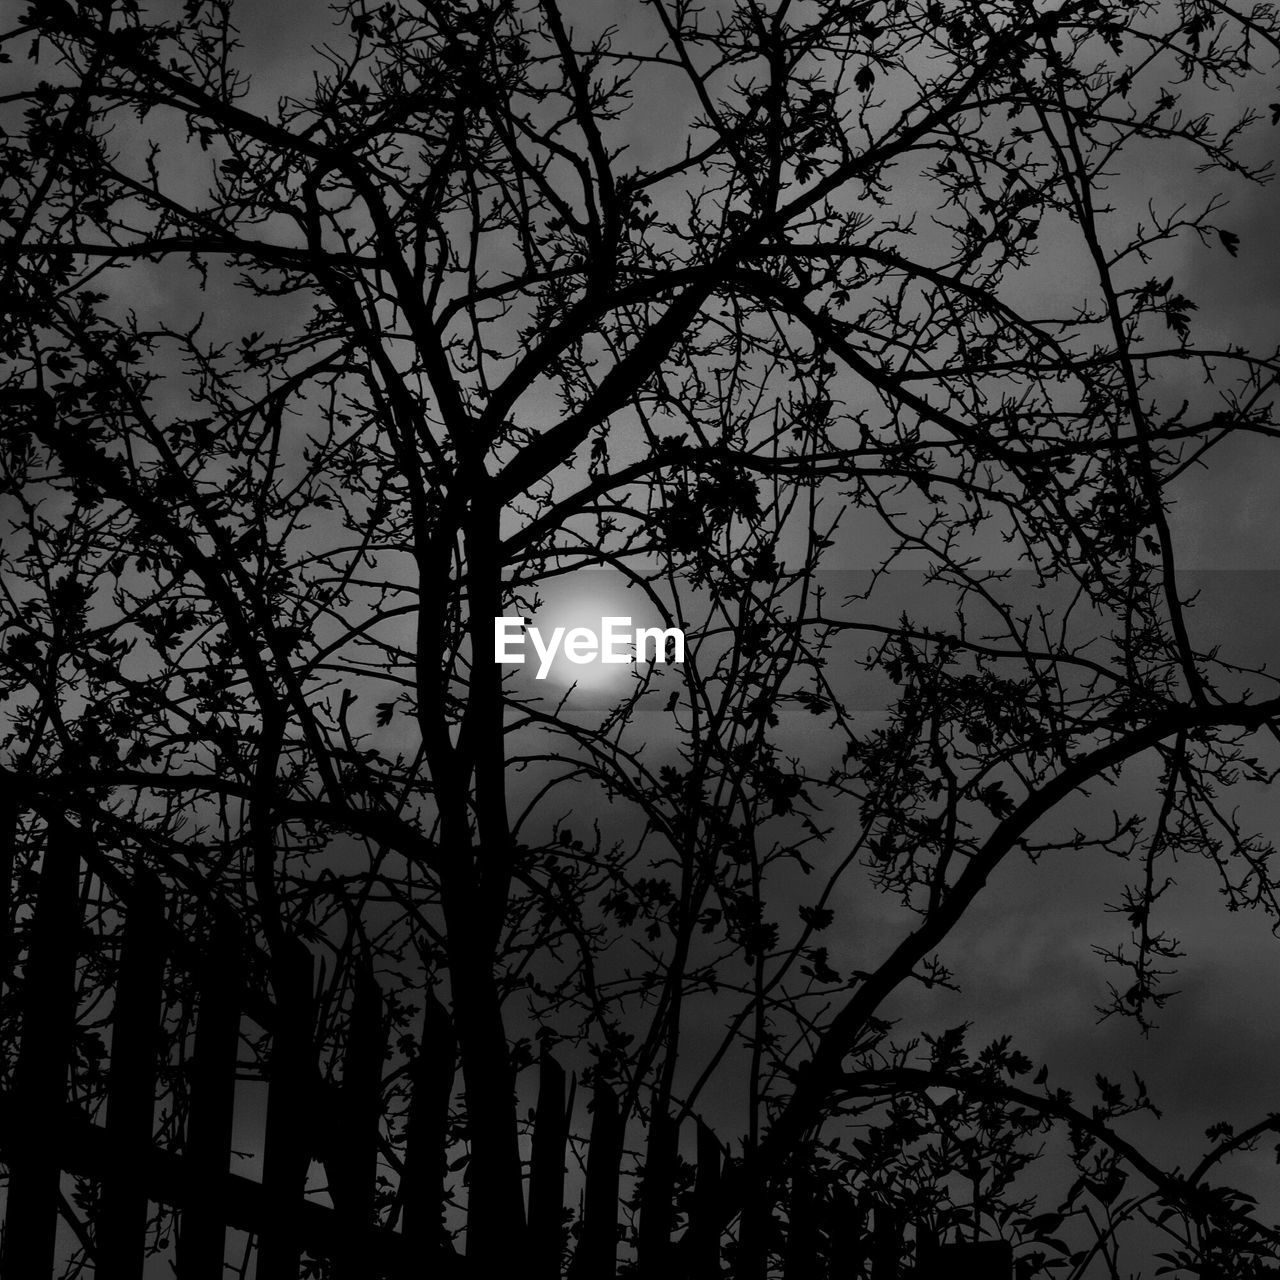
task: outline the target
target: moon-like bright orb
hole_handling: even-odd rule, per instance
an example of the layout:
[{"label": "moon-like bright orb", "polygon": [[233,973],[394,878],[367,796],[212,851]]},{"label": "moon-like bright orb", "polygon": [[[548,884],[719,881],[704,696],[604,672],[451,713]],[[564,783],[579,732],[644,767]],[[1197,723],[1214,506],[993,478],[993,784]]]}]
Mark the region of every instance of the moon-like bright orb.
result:
[{"label": "moon-like bright orb", "polygon": [[[555,628],[564,627],[566,637],[573,628],[584,628],[599,636],[606,617],[630,617],[635,628],[663,625],[661,613],[641,590],[629,587],[623,575],[607,570],[585,570],[539,585],[538,593],[542,603],[530,619],[547,637]],[[600,655],[583,662],[572,661],[566,656],[563,644],[555,655],[546,674],[545,685],[561,693],[568,689],[596,698],[621,696],[637,671],[636,663],[606,663]],[[646,659],[641,669],[647,669],[650,663]]]}]

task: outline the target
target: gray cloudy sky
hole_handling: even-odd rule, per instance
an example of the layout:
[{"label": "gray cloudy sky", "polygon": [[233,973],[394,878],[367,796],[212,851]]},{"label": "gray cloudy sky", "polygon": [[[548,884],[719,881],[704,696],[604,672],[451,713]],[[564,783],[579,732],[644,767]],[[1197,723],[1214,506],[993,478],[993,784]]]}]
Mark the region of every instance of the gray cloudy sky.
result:
[{"label": "gray cloudy sky", "polygon": [[[1280,947],[1261,915],[1222,911],[1208,866],[1185,859],[1166,913],[1169,929],[1184,940],[1187,954],[1157,1035],[1144,1041],[1127,1022],[1096,1024],[1092,1009],[1104,1000],[1108,972],[1091,950],[1119,939],[1123,923],[1100,908],[1117,895],[1127,868],[1100,854],[1052,854],[1037,868],[1011,858],[947,945],[943,957],[964,984],[963,996],[906,991],[893,1006],[906,1028],[936,1029],[969,1019],[987,1036],[1013,1030],[1023,1051],[1054,1064],[1053,1080],[1084,1090],[1096,1070],[1118,1077],[1136,1069],[1170,1117],[1151,1137],[1156,1155],[1185,1166],[1200,1154],[1204,1127],[1222,1118],[1244,1123],[1280,1106]],[[1199,644],[1222,643],[1224,656],[1246,665],[1280,661],[1280,510],[1273,442],[1243,438],[1215,450],[1206,471],[1191,473],[1178,485],[1173,521],[1185,566],[1184,591],[1201,593],[1190,623]],[[1280,254],[1276,187],[1235,184],[1221,222],[1242,238],[1239,258],[1189,241],[1151,272],[1177,275],[1178,287],[1198,304],[1198,335],[1265,348],[1280,342]],[[251,104],[260,107],[283,93],[306,93],[315,61],[312,46],[328,38],[329,12],[312,1],[239,5],[244,67],[257,78]],[[239,313],[219,311],[221,297],[199,298],[184,267],[135,266],[112,277],[113,304],[174,323],[207,304],[214,324],[238,324]],[[854,879],[846,895],[850,928],[827,941],[836,964],[865,968],[886,953],[885,941],[910,924],[902,912]],[[632,163],[647,163],[681,134],[673,123],[687,107],[676,96],[640,97],[628,126]],[[1153,776],[1147,764],[1130,767],[1118,788],[1075,799],[1053,820],[1065,830],[1073,816],[1144,806]],[[1186,194],[1164,167],[1153,166],[1116,175],[1113,201],[1122,214],[1141,208],[1147,198],[1174,204]],[[924,595],[914,574],[887,580],[874,601],[878,617],[890,621],[905,607],[927,620],[929,611],[951,607]],[[1070,295],[1076,263],[1066,252],[1056,264],[1050,244],[1026,286],[1029,304]],[[1234,1175],[1256,1194],[1280,1207],[1280,1173],[1269,1145],[1232,1165]],[[818,737],[823,722],[788,712],[778,738],[813,760],[839,747]],[[877,563],[882,544],[855,523],[836,549],[832,566],[853,571]],[[603,594],[621,613],[617,583],[584,587],[585,604],[572,583],[545,592],[549,611],[589,609]],[[874,681],[844,673],[835,682],[865,725],[874,725],[882,707]],[[1263,831],[1280,826],[1280,801],[1274,793],[1243,789],[1232,797]],[[1175,364],[1158,390],[1164,405],[1206,396],[1195,369]],[[599,713],[609,690],[596,686],[572,703],[585,717]],[[155,129],[175,141],[179,135],[157,117],[119,141],[127,148]],[[719,1029],[714,1010],[703,1022],[691,1018],[690,1037],[713,1043]],[[640,22],[638,7],[616,2],[606,12],[624,24]],[[660,752],[658,717],[642,716],[637,729]],[[734,1127],[740,1108],[730,1090],[721,1101],[725,1127]],[[253,1105],[241,1110],[245,1145],[253,1148]],[[836,573],[829,577],[833,602],[847,592]],[[1276,149],[1278,130],[1262,135],[1258,147]],[[598,20],[604,8],[583,2],[582,12]],[[804,902],[804,884],[779,889]]]},{"label": "gray cloudy sky", "polygon": [[[1210,867],[1193,859],[1177,866],[1178,887],[1164,906],[1168,928],[1184,940],[1186,953],[1159,1031],[1148,1040],[1117,1019],[1098,1025],[1092,1010],[1103,1001],[1109,973],[1092,950],[1119,940],[1122,922],[1100,908],[1119,893],[1127,868],[1102,854],[1055,854],[1034,868],[1023,859],[1010,859],[942,953],[964,984],[963,996],[906,991],[894,1006],[906,1030],[973,1020],[984,1035],[1014,1031],[1023,1050],[1054,1064],[1053,1080],[1086,1091],[1096,1070],[1122,1079],[1130,1069],[1144,1076],[1169,1117],[1158,1129],[1135,1121],[1132,1132],[1147,1132],[1156,1155],[1185,1168],[1203,1149],[1202,1129],[1223,1118],[1242,1124],[1280,1106],[1280,946],[1261,914],[1227,914],[1220,906]],[[1225,655],[1246,665],[1280,659],[1280,506],[1272,442],[1241,438],[1215,450],[1207,470],[1190,473],[1178,486],[1173,522],[1185,568],[1184,589],[1200,598],[1189,619],[1200,643],[1222,642]],[[1270,347],[1280,340],[1280,254],[1276,187],[1233,183],[1220,222],[1241,236],[1239,258],[1186,239],[1151,269],[1153,274],[1175,274],[1178,287],[1198,304],[1197,334],[1208,341]],[[308,82],[309,42],[325,37],[318,7],[255,4],[244,9],[245,64],[259,73],[260,92],[304,91]],[[847,892],[853,923],[847,934],[828,938],[835,963],[869,964],[885,952],[884,940],[909,923],[900,911],[862,886]],[[1188,197],[1185,172],[1156,163],[1115,175],[1112,200],[1120,216],[1140,213],[1149,198],[1165,211]],[[627,127],[633,163],[648,163],[679,130],[671,127],[682,103],[640,97]],[[1048,242],[1027,283],[1029,309],[1070,297],[1079,263]],[[1084,818],[1101,806],[1122,811],[1145,803],[1152,780],[1150,765],[1130,767],[1119,787],[1074,799],[1055,821],[1065,827],[1076,810]],[[1231,1174],[1266,1202],[1280,1206],[1280,1172],[1269,1144],[1257,1154],[1236,1159]],[[1173,364],[1156,390],[1166,408],[1185,396],[1206,404],[1198,369]],[[1233,797],[1264,831],[1280,826],[1280,801],[1256,788]],[[837,548],[837,567],[860,568],[876,563],[880,546],[863,539],[856,525]],[[886,618],[905,605],[926,611],[917,583],[906,574],[884,588],[894,606],[877,609]],[[877,718],[877,690],[859,691],[846,677],[843,690],[867,723]],[[603,704],[608,689],[586,689],[575,703],[586,716]],[[714,1014],[703,1023],[691,1018],[690,1035],[714,1043],[718,1030]],[[574,587],[565,585],[547,594],[551,611],[573,606]],[[1192,195],[1203,199],[1223,186],[1216,175],[1192,184]],[[1267,159],[1280,135],[1263,133],[1250,159]],[[809,722],[795,725],[796,742],[818,751]],[[638,10],[615,3],[608,14],[627,23]],[[737,1100],[724,1095],[725,1124],[731,1126]]]}]

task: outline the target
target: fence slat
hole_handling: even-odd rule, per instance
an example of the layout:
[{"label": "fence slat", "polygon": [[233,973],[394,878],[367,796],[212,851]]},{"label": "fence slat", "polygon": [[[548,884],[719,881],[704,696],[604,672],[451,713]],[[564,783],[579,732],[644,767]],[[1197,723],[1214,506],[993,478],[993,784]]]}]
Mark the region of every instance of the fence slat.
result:
[{"label": "fence slat", "polygon": [[765,1280],[768,1267],[769,1248],[772,1231],[772,1207],[751,1167],[749,1152],[743,1154],[747,1171],[743,1175],[743,1205],[739,1220],[737,1248],[734,1269],[735,1280]]},{"label": "fence slat", "polygon": [[180,1214],[176,1256],[178,1280],[222,1280],[227,1226],[219,1207],[220,1192],[230,1166],[235,1089],[236,1060],[239,1040],[243,979],[243,967],[238,932],[231,921],[219,912],[213,921],[208,952],[202,959],[199,975],[199,1001],[193,1052],[190,1064],[190,1100],[183,1159],[196,1193]]},{"label": "fence slat", "polygon": [[641,1192],[641,1211],[638,1241],[639,1272],[643,1280],[661,1280],[671,1266],[670,1249],[674,1218],[674,1181],[678,1144],[678,1126],[669,1115],[660,1110],[651,1116]]},{"label": "fence slat", "polygon": [[48,825],[36,905],[31,923],[22,1004],[22,1037],[15,1079],[15,1106],[11,1115],[10,1172],[7,1200],[3,1265],[0,1270],[6,1277],[40,1280],[53,1275],[60,1181],[59,1158],[75,1017],[75,975],[81,916],[77,835],[65,821],[53,820]]},{"label": "fence slat", "polygon": [[16,795],[9,789],[0,795],[0,992],[12,985],[13,945],[13,880],[19,815]]},{"label": "fence slat", "polygon": [[697,1164],[689,1227],[689,1275],[695,1280],[712,1280],[720,1276],[720,1243],[721,1231],[719,1207],[722,1156],[720,1144],[709,1127],[699,1119],[697,1126]]},{"label": "fence slat", "polygon": [[264,1280],[298,1280],[301,1246],[301,1215],[312,1145],[310,1132],[315,1119],[313,957],[299,938],[285,939],[274,960],[273,982],[277,998],[269,1074],[266,1126],[263,1160],[263,1188],[272,1218],[259,1241],[257,1274]]},{"label": "fence slat", "polygon": [[869,1247],[863,1209],[853,1197],[841,1197],[831,1203],[828,1209],[828,1274],[831,1280],[850,1280],[863,1274]]},{"label": "fence slat", "polygon": [[1014,1269],[1012,1246],[1008,1241],[981,1241],[935,1244],[924,1250],[918,1273],[920,1280],[1012,1280]]},{"label": "fence slat", "polygon": [[403,1234],[409,1255],[422,1260],[431,1260],[448,1251],[444,1220],[449,1111],[455,1073],[456,1041],[449,1014],[433,992],[428,991],[424,1009],[421,1042],[413,1064],[404,1167],[399,1191],[403,1223]]},{"label": "fence slat", "polygon": [[[455,1255],[447,1254],[436,1263],[425,1264],[421,1255],[410,1254],[401,1235],[385,1229],[370,1231],[363,1241],[368,1276],[396,1280],[409,1275],[418,1280],[474,1280],[463,1275]],[[92,1124],[80,1110],[68,1106],[62,1116],[62,1168],[67,1174],[99,1180],[109,1177],[114,1167],[114,1153],[104,1127]],[[269,1226],[270,1212],[259,1181],[229,1172],[214,1190],[213,1200],[228,1227],[258,1236]],[[148,1167],[148,1198],[183,1213],[208,1194],[206,1188],[196,1186],[184,1156],[153,1146]],[[336,1250],[338,1232],[332,1208],[306,1199],[300,1204],[301,1236],[308,1253],[330,1258]],[[0,1093],[0,1159],[9,1160],[13,1149],[12,1134],[19,1109],[11,1098]],[[37,1280],[48,1280],[49,1271],[37,1274]],[[21,1273],[3,1271],[4,1280]]]},{"label": "fence slat", "polygon": [[903,1250],[904,1228],[901,1218],[885,1206],[877,1205],[872,1211],[872,1237],[871,1280],[898,1280]]},{"label": "fence slat", "polygon": [[539,1086],[532,1138],[528,1214],[529,1232],[529,1269],[531,1280],[559,1280],[561,1260],[566,1148],[568,1132],[568,1119],[565,1094],[566,1073],[543,1044],[539,1064]]},{"label": "fence slat", "polygon": [[789,1221],[784,1258],[784,1280],[812,1280],[817,1273],[819,1255],[816,1192],[813,1170],[807,1162],[802,1159],[795,1161],[792,1174],[789,1210]]},{"label": "fence slat", "polygon": [[95,1273],[102,1280],[141,1280],[144,1262],[148,1199],[145,1183],[146,1163],[153,1137],[154,1101],[160,1033],[164,954],[160,940],[164,915],[164,899],[161,884],[149,872],[138,871],[126,900],[118,981],[115,996],[107,1107],[107,1132],[117,1155],[117,1168],[103,1184],[96,1232],[97,1254]]},{"label": "fence slat", "polygon": [[337,1141],[327,1171],[339,1232],[339,1250],[334,1259],[335,1280],[361,1280],[367,1271],[361,1243],[374,1225],[378,1140],[382,1109],[381,1086],[386,1037],[381,990],[371,972],[365,969],[356,977],[344,1062],[343,1080],[338,1097]]},{"label": "fence slat", "polygon": [[617,1099],[607,1082],[598,1079],[593,1094],[593,1113],[584,1192],[582,1227],[570,1272],[572,1280],[612,1280],[616,1272],[618,1204],[620,1172],[624,1127]]}]

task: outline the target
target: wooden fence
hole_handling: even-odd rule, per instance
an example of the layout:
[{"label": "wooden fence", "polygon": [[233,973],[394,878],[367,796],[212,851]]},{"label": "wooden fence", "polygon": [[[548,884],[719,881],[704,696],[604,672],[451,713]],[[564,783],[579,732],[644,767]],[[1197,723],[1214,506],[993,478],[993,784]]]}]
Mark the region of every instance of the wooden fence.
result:
[{"label": "wooden fence", "polygon": [[[11,1096],[0,1096],[0,1157],[9,1168],[2,1262],[4,1280],[51,1280],[56,1274],[63,1173],[94,1179],[100,1188],[86,1247],[102,1280],[142,1280],[150,1203],[177,1211],[175,1267],[180,1280],[222,1280],[229,1230],[251,1233],[256,1243],[258,1280],[297,1280],[303,1254],[326,1261],[332,1280],[451,1280],[468,1274],[445,1229],[448,1124],[456,1052],[448,1013],[430,997],[418,1056],[411,1065],[411,1092],[394,1230],[377,1224],[375,1206],[385,1035],[381,993],[371,977],[355,985],[341,1085],[326,1098],[326,1150],[315,1151],[316,1057],[312,957],[299,942],[277,959],[276,988],[292,994],[267,1011],[247,991],[240,943],[230,921],[217,925],[201,954],[166,926],[162,886],[143,871],[120,886],[124,919],[114,1006],[104,1125],[96,1123],[67,1096],[76,1018],[76,972],[82,923],[81,862],[70,826],[52,823],[40,875],[20,993],[21,1038]],[[674,1123],[649,1133],[635,1263],[626,1268],[643,1280],[764,1279],[776,1258],[784,1280],[1011,1280],[1012,1256],[1007,1244],[922,1246],[920,1267],[904,1268],[906,1224],[883,1212],[863,1213],[852,1199],[835,1217],[802,1179],[793,1180],[785,1232],[769,1220],[752,1220],[723,1254],[719,1200],[726,1153],[708,1126],[696,1121],[696,1158],[679,1245],[673,1199],[680,1133]],[[524,1259],[531,1280],[608,1280],[617,1275],[625,1123],[615,1094],[603,1081],[594,1087],[579,1228],[572,1249],[563,1223],[574,1085],[553,1055],[543,1052],[531,1136]],[[156,1144],[154,1128],[165,966],[184,945],[198,995],[185,1133],[180,1153]],[[231,1173],[236,1063],[242,1015],[258,1019],[271,1036],[261,1182]],[[13,846],[0,849],[1,976],[12,963],[10,894]],[[306,1183],[313,1155],[325,1165],[332,1208],[306,1199]]]}]

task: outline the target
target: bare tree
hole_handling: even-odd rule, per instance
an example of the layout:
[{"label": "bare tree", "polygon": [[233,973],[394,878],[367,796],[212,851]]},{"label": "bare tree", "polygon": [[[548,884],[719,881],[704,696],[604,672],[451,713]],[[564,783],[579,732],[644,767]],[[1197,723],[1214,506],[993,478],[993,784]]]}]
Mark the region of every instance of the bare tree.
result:
[{"label": "bare tree", "polygon": [[[903,988],[955,989],[947,940],[1006,863],[1110,850],[1132,863],[1111,1009],[1151,1027],[1179,946],[1157,923],[1168,861],[1191,851],[1216,863],[1230,905],[1277,909],[1266,844],[1239,827],[1220,790],[1271,776],[1250,735],[1275,733],[1275,682],[1196,642],[1170,516],[1173,491],[1226,440],[1272,437],[1277,351],[1196,345],[1192,300],[1166,268],[1187,239],[1235,255],[1219,195],[1194,202],[1196,170],[1242,185],[1267,177],[1245,160],[1280,29],[1271,6],[962,0],[563,6],[558,0],[344,4],[315,32],[311,83],[280,96],[229,0],[163,8],[37,0],[3,39],[22,62],[4,102],[3,407],[6,861],[8,1266],[140,1275],[143,1241],[190,1276],[219,1275],[227,1225],[249,1233],[260,1277],[295,1277],[306,1254],[338,1276],[530,1267],[543,1275],[718,1275],[883,1277],[947,1266],[948,1246],[1018,1247],[1019,1276],[1117,1274],[1128,1223],[1160,1230],[1183,1274],[1268,1275],[1277,1228],[1208,1177],[1270,1130],[1270,1118],[1170,1172],[1123,1137],[1123,1117],[1153,1106],[1142,1085],[1077,1103],[1007,1039],[975,1051],[960,1030],[921,1039],[890,1021]],[[495,617],[541,618],[563,587],[635,599],[634,618],[685,635],[684,659],[603,672],[592,695],[495,662]],[[1062,806],[1154,758],[1161,774],[1147,811],[1081,823]],[[1072,1193],[1038,1214],[1031,1157],[1051,1129],[1069,1133]],[[259,1193],[226,1175],[233,1107],[264,1118]],[[847,940],[866,884],[901,907],[885,936]],[[1140,199],[1133,173],[1185,171],[1188,198],[1170,210]],[[133,1161],[124,1192],[104,1183],[97,1124]],[[332,1210],[303,1197],[315,1161]]]}]

